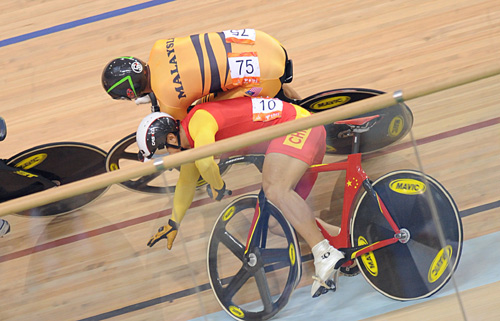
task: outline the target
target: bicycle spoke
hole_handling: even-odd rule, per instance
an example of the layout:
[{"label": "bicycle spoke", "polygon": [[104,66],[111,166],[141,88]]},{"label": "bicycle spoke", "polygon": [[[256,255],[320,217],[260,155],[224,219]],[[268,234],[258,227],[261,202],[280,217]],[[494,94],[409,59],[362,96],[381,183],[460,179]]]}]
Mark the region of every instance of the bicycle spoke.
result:
[{"label": "bicycle spoke", "polygon": [[241,260],[243,260],[245,248],[241,242],[234,237],[229,232],[224,229],[220,229],[215,236],[215,239],[225,245],[234,255],[236,257]]},{"label": "bicycle spoke", "polygon": [[261,249],[261,254],[263,262],[264,265],[276,263],[287,262],[289,261],[289,250],[288,248],[280,249],[271,249],[267,248],[265,249]]},{"label": "bicycle spoke", "polygon": [[153,174],[141,177],[138,179],[134,181],[128,181],[124,182],[125,185],[131,188],[145,188],[152,181],[161,175],[163,172],[160,171]]},{"label": "bicycle spoke", "polygon": [[254,276],[258,287],[260,296],[264,306],[263,312],[264,311],[268,312],[273,310],[273,304],[269,287],[266,275],[266,271],[263,267],[259,269],[258,270]]},{"label": "bicycle spoke", "polygon": [[223,295],[222,300],[225,302],[230,302],[234,296],[243,286],[252,275],[251,274],[245,267],[242,267],[238,272],[237,274],[232,277],[229,283],[226,288],[223,289]]}]

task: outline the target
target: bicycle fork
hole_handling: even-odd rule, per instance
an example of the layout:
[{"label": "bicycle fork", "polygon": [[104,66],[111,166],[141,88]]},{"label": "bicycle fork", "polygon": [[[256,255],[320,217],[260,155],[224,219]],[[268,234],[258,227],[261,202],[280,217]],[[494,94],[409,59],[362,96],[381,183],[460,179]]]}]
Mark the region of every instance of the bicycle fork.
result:
[{"label": "bicycle fork", "polygon": [[245,250],[244,254],[247,255],[250,248],[254,247],[260,240],[260,247],[265,247],[267,239],[266,233],[261,233],[268,228],[268,220],[264,220],[260,225],[259,222],[265,214],[264,207],[266,203],[265,195],[262,189],[259,192],[257,204],[247,239]]}]

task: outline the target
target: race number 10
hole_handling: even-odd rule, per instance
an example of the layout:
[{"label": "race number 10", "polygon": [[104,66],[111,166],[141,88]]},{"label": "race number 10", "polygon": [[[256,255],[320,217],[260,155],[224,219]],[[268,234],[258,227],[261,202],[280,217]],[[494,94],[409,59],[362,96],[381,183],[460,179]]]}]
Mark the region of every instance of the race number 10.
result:
[{"label": "race number 10", "polygon": [[261,121],[265,122],[282,117],[283,103],[281,100],[272,98],[252,98],[253,117],[253,121]]}]

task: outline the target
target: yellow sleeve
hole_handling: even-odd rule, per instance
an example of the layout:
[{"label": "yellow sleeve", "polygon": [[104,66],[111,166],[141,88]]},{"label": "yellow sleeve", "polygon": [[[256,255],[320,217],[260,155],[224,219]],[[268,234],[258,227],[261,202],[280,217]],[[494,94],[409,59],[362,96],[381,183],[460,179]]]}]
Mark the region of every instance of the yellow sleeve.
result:
[{"label": "yellow sleeve", "polygon": [[190,163],[181,165],[179,177],[176,187],[174,197],[173,203],[172,220],[175,222],[180,224],[191,204],[194,197],[198,179],[200,174],[194,163]]},{"label": "yellow sleeve", "polygon": [[[190,120],[188,130],[194,142],[194,147],[198,147],[210,144],[215,142],[215,135],[218,130],[218,125],[214,117],[209,112],[202,110],[197,110]],[[223,186],[223,181],[220,175],[218,165],[215,163],[213,155],[199,160],[195,161],[196,166],[203,179],[209,184],[216,189],[221,189]]]}]

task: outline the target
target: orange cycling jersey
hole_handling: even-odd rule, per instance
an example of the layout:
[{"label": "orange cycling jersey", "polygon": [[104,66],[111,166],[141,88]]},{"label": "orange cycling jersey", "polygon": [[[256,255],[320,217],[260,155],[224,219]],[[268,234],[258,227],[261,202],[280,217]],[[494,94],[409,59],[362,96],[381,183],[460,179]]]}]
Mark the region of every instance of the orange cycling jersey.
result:
[{"label": "orange cycling jersey", "polygon": [[151,88],[159,102],[160,110],[169,114],[178,119],[183,119],[186,115],[188,107],[203,96],[205,100],[220,100],[246,96],[265,96],[274,97],[280,91],[282,84],[281,78],[284,74],[287,57],[286,52],[279,42],[271,36],[263,32],[252,29],[242,29],[192,35],[188,37],[171,38],[156,41],[151,51],[148,63],[151,75]]}]

